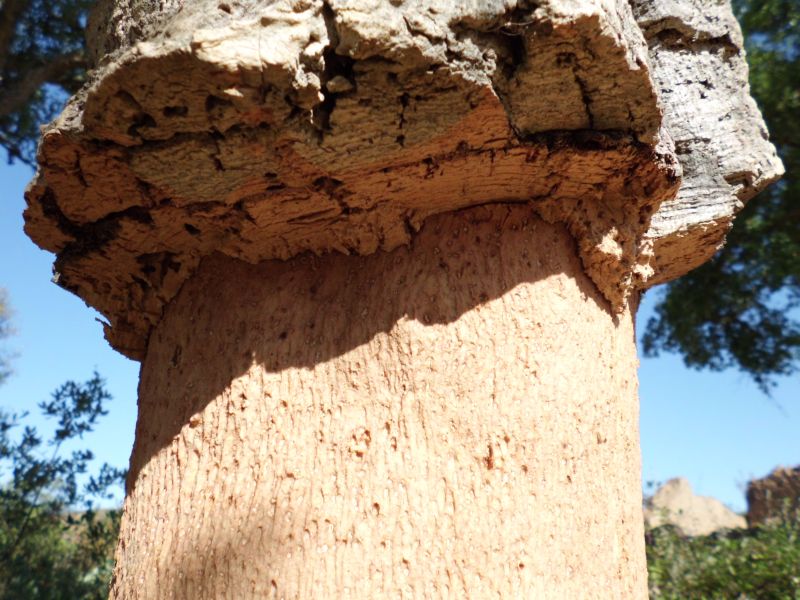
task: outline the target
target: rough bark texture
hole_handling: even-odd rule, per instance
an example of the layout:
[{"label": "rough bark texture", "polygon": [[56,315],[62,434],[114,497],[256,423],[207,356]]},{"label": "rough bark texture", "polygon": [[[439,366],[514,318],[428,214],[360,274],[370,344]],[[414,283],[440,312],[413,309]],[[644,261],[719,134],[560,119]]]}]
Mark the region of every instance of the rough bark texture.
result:
[{"label": "rough bark texture", "polygon": [[783,167],[768,139],[768,133],[747,85],[748,74],[741,31],[730,9],[728,0],[631,0],[632,7],[649,43],[651,71],[664,109],[664,124],[674,140],[677,155],[683,169],[683,181],[676,196],[662,204],[653,217],[647,237],[654,240],[654,276],[647,282],[651,285],[675,278],[708,260],[723,243],[734,216],[750,198],[783,173]]},{"label": "rough bark texture", "polygon": [[[659,4],[605,0],[467,3],[362,1],[193,2],[101,1],[89,25],[97,66],[90,82],[42,137],[39,177],[28,191],[27,231],[38,244],[58,254],[56,280],[108,317],[107,336],[114,347],[132,358],[143,358],[149,334],[167,304],[204,257],[216,252],[251,262],[293,256],[303,251],[367,254],[405,244],[428,215],[494,201],[531,202],[545,219],[565,223],[577,240],[584,268],[615,310],[622,310],[632,290],[679,275],[708,257],[717,246],[740,203],[777,176],[781,169],[748,91],[739,30],[725,2],[702,7],[688,0]],[[687,174],[679,192],[680,159]]]},{"label": "rough bark texture", "polygon": [[367,257],[309,256],[251,266],[222,256],[206,259],[170,305],[153,335],[142,373],[139,417],[113,593],[114,598],[646,598],[638,436],[637,363],[630,311],[614,316],[584,272],[567,229],[541,221],[529,207],[495,205],[432,217],[408,247]]}]

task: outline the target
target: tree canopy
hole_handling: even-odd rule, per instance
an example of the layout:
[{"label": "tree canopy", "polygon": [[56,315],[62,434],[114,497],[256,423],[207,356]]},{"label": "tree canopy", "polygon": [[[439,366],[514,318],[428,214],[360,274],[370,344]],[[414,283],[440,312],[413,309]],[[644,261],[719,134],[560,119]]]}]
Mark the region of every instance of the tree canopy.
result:
[{"label": "tree canopy", "polygon": [[7,151],[9,159],[19,159],[33,166],[40,126],[53,118],[60,110],[66,94],[74,92],[82,85],[88,63],[85,46],[84,30],[88,8],[93,4],[93,0],[3,0],[0,6],[0,142]]},{"label": "tree canopy", "polygon": [[[657,308],[643,336],[644,353],[653,355],[663,350],[680,352],[690,367],[717,369],[736,367],[749,374],[765,391],[776,376],[794,374],[800,367],[800,217],[800,26],[800,5],[794,0],[733,0],[746,36],[752,88],[788,172],[783,181],[761,194],[741,212],[725,246],[712,261],[661,289]],[[55,117],[66,94],[74,92],[82,83],[88,63],[83,33],[91,0],[3,0],[0,10],[0,139],[9,157],[34,165],[38,126]]]},{"label": "tree canopy", "polygon": [[[9,311],[5,291],[0,287],[0,341],[10,334]],[[1,385],[8,375],[8,359],[4,351],[0,348],[0,383]]]}]

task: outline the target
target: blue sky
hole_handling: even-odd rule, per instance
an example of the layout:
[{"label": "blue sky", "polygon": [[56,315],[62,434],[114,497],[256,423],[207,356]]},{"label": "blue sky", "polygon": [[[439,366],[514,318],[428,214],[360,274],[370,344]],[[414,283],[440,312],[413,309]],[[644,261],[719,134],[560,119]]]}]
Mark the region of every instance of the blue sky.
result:
[{"label": "blue sky", "polygon": [[[784,379],[768,400],[746,376],[734,371],[715,373],[686,370],[678,356],[664,355],[655,359],[642,359],[640,371],[641,431],[643,462],[643,482],[662,482],[674,476],[686,476],[697,493],[716,497],[738,511],[745,510],[744,490],[747,480],[765,475],[777,465],[800,465],[800,378]],[[105,378],[114,398],[97,430],[84,440],[100,460],[126,467],[131,450],[136,414],[136,393],[139,365],[112,351],[103,338],[101,325],[95,320],[99,315],[74,296],[50,282],[53,255],[38,249],[22,232],[23,189],[31,175],[29,167],[1,165],[0,176],[0,286],[6,289],[12,309],[15,335],[3,345],[16,355],[12,364],[14,373],[0,389],[0,408],[8,410],[30,409],[36,427],[47,427],[35,417],[36,405],[66,380],[86,381],[95,369]],[[638,318],[642,325],[652,311],[656,290],[647,294]]]}]

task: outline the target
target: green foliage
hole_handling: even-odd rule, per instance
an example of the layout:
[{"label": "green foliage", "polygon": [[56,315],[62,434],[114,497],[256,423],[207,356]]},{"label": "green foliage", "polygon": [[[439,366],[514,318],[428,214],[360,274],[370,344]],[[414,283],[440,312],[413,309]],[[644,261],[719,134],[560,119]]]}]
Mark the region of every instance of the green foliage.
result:
[{"label": "green foliage", "polygon": [[18,159],[33,165],[40,125],[51,120],[60,109],[66,94],[76,91],[84,81],[87,64],[84,36],[84,30],[88,9],[93,5],[93,0],[4,0],[0,7],[0,142],[6,149],[9,160]]},{"label": "green foliage", "polygon": [[[123,472],[106,465],[83,486],[78,480],[86,474],[93,455],[89,450],[75,450],[62,457],[63,446],[78,439],[92,430],[100,417],[107,413],[102,406],[111,398],[97,373],[85,383],[67,382],[54,392],[50,400],[39,404],[42,415],[55,421],[55,431],[46,443],[35,429],[22,423],[26,416],[0,411],[0,599],[81,599],[106,598],[113,564],[113,551],[117,537],[119,511],[94,511],[92,500],[111,497],[110,489],[122,480]],[[82,512],[73,512],[80,507]]]},{"label": "green foliage", "polygon": [[707,536],[688,538],[680,535],[674,527],[667,525],[648,531],[646,535],[650,598],[657,599],[740,599],[779,600],[800,599],[800,513],[752,530],[720,532]]},{"label": "green foliage", "polygon": [[749,374],[766,392],[776,376],[795,374],[800,367],[800,323],[797,318],[800,301],[800,4],[795,0],[736,0],[734,4],[746,34],[752,93],[758,102],[787,171],[783,180],[752,200],[737,218],[726,245],[711,262],[667,285],[643,338],[643,347],[648,356],[664,350],[681,352],[688,367],[718,369],[734,366]]}]

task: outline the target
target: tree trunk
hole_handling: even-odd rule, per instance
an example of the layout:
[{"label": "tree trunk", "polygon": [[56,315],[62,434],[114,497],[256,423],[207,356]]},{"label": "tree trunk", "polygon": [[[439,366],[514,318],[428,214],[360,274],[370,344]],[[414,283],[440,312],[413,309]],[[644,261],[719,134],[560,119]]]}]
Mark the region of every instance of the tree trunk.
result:
[{"label": "tree trunk", "polygon": [[143,361],[139,417],[112,595],[117,598],[377,597],[646,598],[632,314],[641,289],[681,274],[711,256],[741,204],[781,173],[749,92],[740,34],[726,2],[623,0],[513,0],[476,2],[385,0],[100,0],[88,26],[95,67],[87,84],[42,135],[37,176],[27,192],[26,231],[41,246],[57,254],[55,280],[104,314],[106,339],[128,357]]},{"label": "tree trunk", "polygon": [[436,597],[573,598],[591,596],[635,598],[646,597],[633,326],[630,311],[615,317],[582,269],[572,238],[562,226],[548,225],[525,206],[493,205],[431,218],[409,247],[367,257],[305,257],[253,266],[227,259],[211,259],[187,282],[155,331],[142,370],[140,412],[113,593],[114,598],[321,598]]}]

